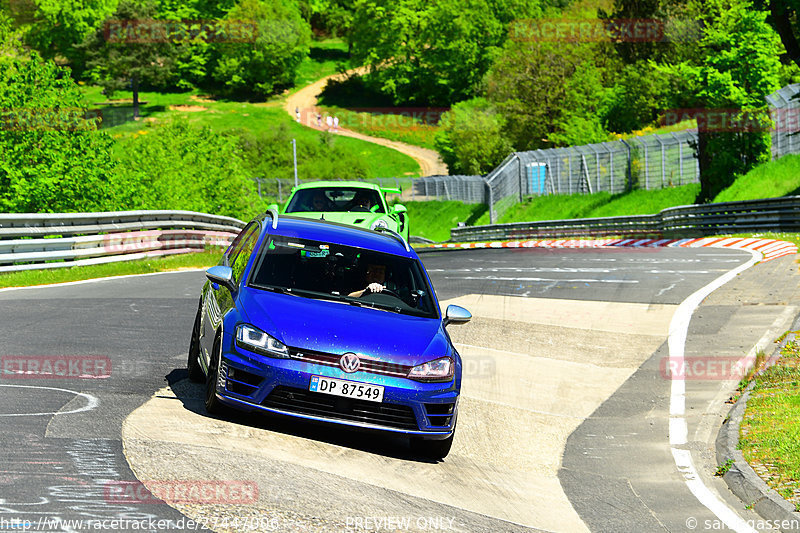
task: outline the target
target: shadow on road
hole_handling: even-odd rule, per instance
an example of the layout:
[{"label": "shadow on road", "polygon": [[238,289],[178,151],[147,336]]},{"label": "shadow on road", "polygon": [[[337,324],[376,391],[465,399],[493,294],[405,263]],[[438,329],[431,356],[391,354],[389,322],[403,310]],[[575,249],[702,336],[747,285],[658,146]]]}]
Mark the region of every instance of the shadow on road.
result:
[{"label": "shadow on road", "polygon": [[286,416],[258,412],[254,413],[246,413],[234,410],[223,416],[210,415],[206,412],[204,404],[205,385],[189,382],[187,369],[174,369],[165,378],[177,398],[187,410],[205,417],[223,420],[257,429],[305,439],[323,442],[334,445],[358,450],[395,459],[434,464],[438,462],[418,456],[412,452],[407,438],[372,430],[363,430],[340,427],[334,424],[314,423]]}]

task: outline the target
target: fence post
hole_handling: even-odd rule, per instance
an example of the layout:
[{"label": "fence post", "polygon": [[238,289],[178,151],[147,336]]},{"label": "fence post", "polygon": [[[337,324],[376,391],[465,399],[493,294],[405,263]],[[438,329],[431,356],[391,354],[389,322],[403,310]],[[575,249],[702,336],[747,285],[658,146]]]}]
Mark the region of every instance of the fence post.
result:
[{"label": "fence post", "polygon": [[632,162],[631,147],[625,140],[621,139],[619,140],[626,146],[628,154],[627,155],[627,169],[626,173],[627,181],[627,191],[632,191],[632,175],[631,170]]},{"label": "fence post", "polygon": [[496,218],[494,207],[494,198],[492,188],[489,182],[487,180],[485,183],[488,189],[489,209],[490,220],[490,224],[495,224]]}]

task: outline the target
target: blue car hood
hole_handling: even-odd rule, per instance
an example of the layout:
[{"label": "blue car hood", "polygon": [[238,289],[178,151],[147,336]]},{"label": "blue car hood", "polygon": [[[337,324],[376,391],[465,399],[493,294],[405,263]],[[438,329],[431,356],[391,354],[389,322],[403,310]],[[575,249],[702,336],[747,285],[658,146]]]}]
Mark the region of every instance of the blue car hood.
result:
[{"label": "blue car hood", "polygon": [[449,354],[449,343],[443,331],[440,320],[399,314],[385,310],[354,306],[347,303],[313,299],[252,289],[248,289],[242,295],[242,305],[250,322],[292,348],[302,348],[336,354],[352,352],[385,361],[409,365],[417,365]]}]

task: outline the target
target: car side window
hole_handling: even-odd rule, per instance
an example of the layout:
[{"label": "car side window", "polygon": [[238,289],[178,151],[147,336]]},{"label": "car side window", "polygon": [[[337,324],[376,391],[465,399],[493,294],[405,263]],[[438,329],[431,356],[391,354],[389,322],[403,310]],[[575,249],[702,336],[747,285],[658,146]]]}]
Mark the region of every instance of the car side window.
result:
[{"label": "car side window", "polygon": [[252,223],[243,231],[238,243],[234,243],[235,249],[233,246],[229,257],[229,264],[233,272],[233,276],[236,283],[239,282],[255,246],[259,232],[259,225],[256,223]]}]

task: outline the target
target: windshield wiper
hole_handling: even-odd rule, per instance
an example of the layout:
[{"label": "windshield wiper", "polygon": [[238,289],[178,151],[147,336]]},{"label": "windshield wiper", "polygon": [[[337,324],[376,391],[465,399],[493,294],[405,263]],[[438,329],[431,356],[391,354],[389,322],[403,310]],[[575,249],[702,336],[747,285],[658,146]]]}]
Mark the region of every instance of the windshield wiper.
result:
[{"label": "windshield wiper", "polygon": [[293,294],[293,290],[290,288],[276,286],[268,285],[255,285],[256,288],[273,292],[276,292],[282,294]]}]

